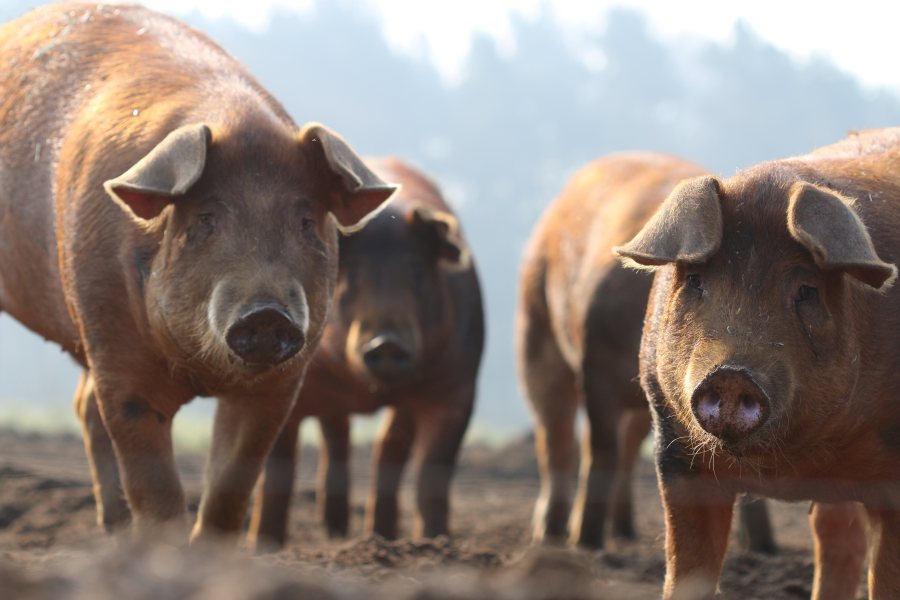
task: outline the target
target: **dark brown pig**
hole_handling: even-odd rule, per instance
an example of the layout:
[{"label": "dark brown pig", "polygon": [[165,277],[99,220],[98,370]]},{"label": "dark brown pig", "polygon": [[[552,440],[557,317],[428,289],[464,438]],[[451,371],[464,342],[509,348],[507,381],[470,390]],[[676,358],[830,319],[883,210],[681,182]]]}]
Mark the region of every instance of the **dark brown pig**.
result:
[{"label": "dark brown pig", "polygon": [[[630,476],[639,447],[650,427],[650,417],[638,381],[638,348],[651,277],[620,266],[610,249],[634,236],[680,180],[705,173],[701,167],[673,157],[650,153],[625,153],[602,158],[581,169],[542,217],[534,232],[523,261],[517,322],[517,353],[524,391],[533,409],[542,486],[534,517],[535,541],[566,539],[590,547],[603,547],[606,517],[611,516],[613,533],[624,538],[634,538]],[[764,506],[753,504],[744,517],[756,519],[748,529],[750,546],[756,550],[774,550]],[[577,459],[575,419],[580,403],[587,409],[587,429],[583,444],[580,488],[573,512],[571,508]]]},{"label": "dark brown pig", "polygon": [[369,413],[389,407],[374,449],[372,483],[366,513],[366,530],[392,539],[398,535],[398,487],[410,452],[415,456],[417,517],[414,534],[428,537],[448,533],[449,489],[458,451],[472,412],[484,334],[482,303],[476,271],[457,221],[437,187],[418,171],[396,159],[368,162],[377,174],[403,186],[391,204],[354,237],[341,238],[339,275],[333,311],[295,407],[266,464],[256,501],[250,532],[261,547],[283,545],[294,478],[299,425],[306,416],[318,417],[322,436],[318,488],[319,509],[330,535],[346,535],[348,526],[350,416],[356,413]]},{"label": "dark brown pig", "polygon": [[892,287],[900,245],[900,128],[861,133],[808,155],[762,164],[724,180],[704,175],[680,184],[644,228],[617,252],[631,261],[656,270],[641,346],[641,381],[653,410],[657,441],[657,465],[667,524],[665,598],[694,598],[714,594],[723,560],[735,493],[746,492],[789,500],[814,500],[811,522],[816,540],[815,598],[853,598],[865,554],[863,506],[869,522],[869,587],[871,599],[900,598],[900,369],[900,294]]},{"label": "dark brown pig", "polygon": [[76,398],[93,473],[101,521],[110,528],[132,516],[139,532],[158,531],[161,523],[184,520],[187,508],[172,454],[171,425],[178,408],[198,394],[219,397],[204,491],[193,538],[238,531],[263,460],[291,408],[306,365],[320,337],[337,275],[337,229],[352,230],[396,189],[373,174],[338,135],[317,123],[298,128],[280,105],[234,60],[207,38],[174,20],[137,7],[90,4],[53,4],[0,27],[0,308],[43,337],[56,342],[87,369]]}]

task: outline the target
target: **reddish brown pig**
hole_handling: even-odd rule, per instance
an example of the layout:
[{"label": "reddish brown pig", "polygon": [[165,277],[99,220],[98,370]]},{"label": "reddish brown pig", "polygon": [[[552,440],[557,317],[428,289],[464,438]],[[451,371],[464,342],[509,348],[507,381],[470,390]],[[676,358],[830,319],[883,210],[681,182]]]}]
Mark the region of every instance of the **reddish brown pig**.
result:
[{"label": "reddish brown pig", "polygon": [[816,540],[815,598],[853,598],[865,553],[863,506],[869,522],[869,591],[872,599],[900,598],[900,371],[895,367],[900,357],[900,294],[892,287],[900,245],[900,128],[854,134],[849,139],[804,156],[762,164],[724,180],[704,175],[680,184],[641,231],[617,252],[631,261],[656,270],[641,346],[641,381],[653,410],[657,441],[657,465],[667,524],[665,598],[692,598],[714,594],[723,560],[735,493],[746,492],[789,500],[814,500],[811,520]]},{"label": "reddish brown pig", "polygon": [[[620,266],[610,249],[634,236],[680,180],[705,173],[701,167],[670,156],[650,153],[625,153],[602,158],[580,170],[539,221],[524,257],[517,320],[517,352],[524,391],[532,407],[542,482],[541,494],[535,510],[534,537],[536,541],[566,538],[587,547],[603,547],[606,516],[610,513],[614,535],[634,538],[631,487],[631,474],[638,449],[650,426],[650,417],[638,381],[638,349],[651,277]],[[775,550],[764,506],[749,503],[745,514],[751,548],[763,551]],[[583,445],[580,491],[571,511],[576,466],[575,417],[581,403],[587,411],[587,432]]]},{"label": "reddish brown pig", "polygon": [[299,129],[281,106],[238,64],[210,40],[176,21],[138,7],[89,4],[58,4],[34,11],[0,29],[0,309],[64,349],[87,369],[76,399],[95,480],[100,521],[111,528],[131,515],[139,532],[157,531],[160,524],[185,518],[185,500],[173,458],[171,425],[178,408],[198,394],[219,397],[204,491],[193,537],[239,530],[264,458],[290,410],[307,363],[321,335],[336,278],[338,229],[352,230],[395,190],[373,174],[335,132],[314,123]]},{"label": "reddish brown pig", "polygon": [[370,412],[389,407],[374,450],[372,483],[366,514],[366,530],[393,539],[398,533],[398,486],[410,452],[414,452],[417,487],[416,535],[433,536],[448,533],[449,489],[458,451],[472,412],[484,335],[482,303],[476,271],[457,221],[435,185],[415,169],[396,159],[368,162],[377,174],[403,186],[391,204],[354,237],[341,238],[339,276],[331,316],[295,407],[266,464],[251,523],[251,537],[257,537],[260,546],[283,545],[294,476],[298,428],[304,417],[316,416],[321,426],[322,444],[318,491],[319,509],[330,535],[345,535],[348,527],[349,445],[350,415]]}]

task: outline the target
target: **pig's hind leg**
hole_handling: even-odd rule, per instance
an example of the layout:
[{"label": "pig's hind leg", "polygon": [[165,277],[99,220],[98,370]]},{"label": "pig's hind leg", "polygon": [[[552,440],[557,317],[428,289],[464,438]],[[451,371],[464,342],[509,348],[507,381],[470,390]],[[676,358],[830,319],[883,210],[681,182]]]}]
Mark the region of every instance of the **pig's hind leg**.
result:
[{"label": "pig's hind leg", "polygon": [[524,393],[530,405],[534,421],[535,446],[541,481],[540,492],[534,509],[533,526],[533,542],[566,542],[576,474],[578,455],[575,427],[579,398],[576,376],[565,360],[554,337],[548,316],[543,310],[525,311],[520,319],[518,344],[519,366]]},{"label": "pig's hind leg", "polygon": [[[639,393],[634,382],[628,377],[607,366],[610,362],[603,357],[596,357],[591,354],[604,348],[599,344],[590,344],[583,369],[583,389],[587,419],[583,436],[581,463],[580,486],[571,521],[571,534],[573,543],[590,548],[604,547],[606,520],[612,512],[614,491],[617,497],[619,526],[626,537],[634,537],[634,528],[630,516],[631,496],[630,492],[632,468],[641,440],[649,428],[649,421],[644,410],[634,423],[630,423],[631,413],[627,403],[628,397]],[[632,424],[636,431],[628,431]]]},{"label": "pig's hind leg", "polygon": [[618,425],[618,462],[612,492],[611,504],[612,534],[622,539],[634,539],[636,535],[634,519],[633,478],[634,467],[637,461],[642,442],[650,431],[651,423],[649,411],[640,409],[626,411],[621,415]]},{"label": "pig's hind leg", "polygon": [[102,419],[94,391],[94,381],[89,371],[84,370],[81,374],[74,398],[74,408],[81,422],[84,445],[93,481],[93,490],[97,511],[97,522],[108,532],[113,532],[130,521],[130,513],[122,487],[117,461],[111,440]]}]

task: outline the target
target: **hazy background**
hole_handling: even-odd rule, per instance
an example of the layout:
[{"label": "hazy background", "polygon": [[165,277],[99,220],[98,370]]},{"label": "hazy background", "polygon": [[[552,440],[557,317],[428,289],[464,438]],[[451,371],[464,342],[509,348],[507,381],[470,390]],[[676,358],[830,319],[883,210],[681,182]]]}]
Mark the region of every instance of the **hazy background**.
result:
[{"label": "hazy background", "polygon": [[[682,3],[690,27],[672,29],[674,21],[659,18],[671,5],[630,0],[628,8],[595,1],[580,14],[566,1],[527,2],[528,11],[509,11],[508,2],[463,2],[446,14],[446,29],[438,22],[421,29],[390,1],[304,0],[294,9],[275,6],[270,13],[254,12],[252,0],[228,13],[228,1],[198,9],[201,0],[155,0],[155,5],[175,13],[210,35],[246,65],[300,123],[317,119],[342,133],[361,154],[399,156],[432,174],[458,211],[477,261],[487,300],[488,344],[481,377],[475,432],[480,436],[501,437],[528,429],[530,417],[517,389],[512,350],[512,323],[520,252],[536,219],[576,169],[598,156],[625,149],[653,149],[679,154],[725,176],[762,160],[800,153],[844,137],[848,130],[900,124],[896,68],[878,69],[895,52],[881,43],[896,44],[896,38],[879,37],[886,16],[865,10],[865,1],[845,15],[822,12],[807,18],[794,9],[758,22],[771,36],[759,34],[754,19],[724,13],[719,2],[705,32],[702,8]],[[4,316],[0,319],[0,421],[27,427],[77,427],[70,404],[77,374],[69,359]],[[0,22],[13,18],[40,2],[0,0]],[[202,424],[211,402],[192,407],[182,421]],[[408,6],[448,8],[443,4],[420,2]]]}]

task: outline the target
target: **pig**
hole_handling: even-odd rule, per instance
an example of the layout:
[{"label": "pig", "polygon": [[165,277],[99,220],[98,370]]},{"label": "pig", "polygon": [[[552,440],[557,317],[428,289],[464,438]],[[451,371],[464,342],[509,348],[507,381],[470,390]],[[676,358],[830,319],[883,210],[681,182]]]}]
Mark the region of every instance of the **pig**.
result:
[{"label": "pig", "polygon": [[900,243],[900,128],[861,132],[810,154],[761,164],[724,179],[704,174],[679,184],[639,232],[615,252],[630,264],[655,271],[640,348],[640,381],[651,406],[656,436],[656,463],[667,528],[664,598],[693,598],[714,595],[725,552],[735,494],[745,492],[792,501],[812,500],[810,519],[815,541],[814,599],[854,597],[868,544],[870,598],[900,598],[900,414],[897,334],[900,321],[900,295],[893,286]]},{"label": "pig", "polygon": [[205,484],[192,539],[233,538],[243,525],[250,496],[264,459],[291,410],[300,382],[324,327],[337,273],[338,232],[360,228],[397,189],[374,174],[338,134],[316,122],[298,128],[281,105],[239,64],[205,36],[171,18],[134,6],[64,3],[37,9],[0,29],[0,309],[59,346],[86,369],[75,398],[95,485],[99,521],[110,530],[129,521],[141,537],[186,524],[185,498],[174,461],[170,426],[180,406],[199,394],[218,398]]},{"label": "pig", "polygon": [[457,456],[475,401],[476,382],[484,340],[482,300],[475,266],[457,220],[435,184],[419,171],[396,158],[365,161],[381,177],[402,185],[393,202],[357,234],[340,239],[340,266],[332,313],[294,408],[270,454],[257,492],[249,534],[260,551],[283,546],[287,536],[287,518],[294,478],[299,425],[306,416],[318,418],[322,438],[318,478],[318,509],[330,536],[345,536],[348,530],[350,429],[350,415],[388,408],[374,447],[371,486],[365,516],[365,530],[392,539],[398,535],[398,488],[409,454],[414,453],[417,486],[415,535],[431,537],[449,533],[449,488]]},{"label": "pig", "polygon": [[[542,484],[534,515],[533,538],[536,542],[566,540],[590,548],[603,548],[607,518],[611,519],[612,533],[627,540],[635,537],[631,477],[638,450],[650,427],[650,416],[638,380],[638,348],[651,278],[619,265],[610,249],[634,236],[680,180],[706,173],[702,167],[675,157],[651,152],[627,152],[600,158],[578,171],[560,196],[550,205],[535,228],[523,258],[516,321],[516,348],[521,384],[535,420],[535,440]],[[744,512],[750,548],[771,553],[775,548],[764,505],[748,504]],[[580,485],[574,511],[572,496],[576,475],[575,417],[582,403],[587,412],[587,429],[582,448]]]}]

